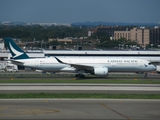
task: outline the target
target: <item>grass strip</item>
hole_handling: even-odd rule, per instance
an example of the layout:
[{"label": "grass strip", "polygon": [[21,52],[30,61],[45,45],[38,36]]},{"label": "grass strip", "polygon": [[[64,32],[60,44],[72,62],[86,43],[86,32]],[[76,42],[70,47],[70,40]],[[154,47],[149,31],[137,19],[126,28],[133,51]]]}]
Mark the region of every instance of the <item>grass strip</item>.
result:
[{"label": "grass strip", "polygon": [[95,93],[57,93],[59,94],[55,93],[26,93],[24,94],[19,93],[15,94],[0,94],[0,99],[6,99],[23,98],[96,98],[107,99],[105,98],[110,99],[160,99],[160,94],[111,94]]},{"label": "grass strip", "polygon": [[[5,74],[0,74],[1,79],[2,77],[5,78],[11,77],[22,78],[27,78],[25,77],[30,78],[37,78],[37,77],[41,78],[45,78],[56,77],[56,78],[61,77],[69,78],[70,77],[75,77],[75,74],[18,74],[14,73],[10,74],[9,73]],[[106,77],[119,77],[117,78],[122,77],[120,78],[127,77],[131,77],[129,78],[136,77],[140,77],[138,78],[145,76],[142,74],[110,74]],[[91,75],[86,75],[86,77],[95,77],[97,76]]]},{"label": "grass strip", "polygon": [[160,84],[160,80],[158,79],[148,79],[150,78],[144,79],[135,79],[137,78],[133,79],[132,78],[128,79],[130,78],[126,79],[121,79],[107,78],[103,79],[105,78],[99,79],[71,79],[73,78],[67,79],[63,78],[59,79],[50,78],[52,79],[46,78],[38,78],[40,79],[36,78],[35,79],[33,78],[29,79],[23,78],[10,78],[6,79],[6,78],[4,79],[0,79],[0,83],[100,83],[104,84],[102,83],[121,84]]}]

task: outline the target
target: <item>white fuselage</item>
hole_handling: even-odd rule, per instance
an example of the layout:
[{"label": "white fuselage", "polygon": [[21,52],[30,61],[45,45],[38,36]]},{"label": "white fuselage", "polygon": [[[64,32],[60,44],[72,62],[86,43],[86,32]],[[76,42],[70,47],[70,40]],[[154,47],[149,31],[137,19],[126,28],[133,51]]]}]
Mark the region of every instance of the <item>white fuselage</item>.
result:
[{"label": "white fuselage", "polygon": [[150,65],[148,61],[139,59],[123,59],[109,58],[103,57],[99,58],[85,57],[78,58],[80,57],[61,58],[60,60],[64,62],[66,64],[60,63],[56,60],[57,59],[50,57],[52,58],[45,58],[29,59],[25,59],[17,60],[17,61],[25,63],[22,65],[24,66],[47,71],[62,72],[76,72],[77,70],[72,65],[86,66],[86,68],[91,67],[95,68],[104,67],[108,68],[108,72],[139,72],[152,71],[156,70],[156,67],[154,65]]},{"label": "white fuselage", "polygon": [[[102,54],[97,54],[98,56],[101,55],[101,57],[93,57],[93,56],[95,53],[90,56],[87,51],[85,54],[86,57],[66,57],[62,58],[57,57],[49,58],[39,58],[35,59],[31,58],[20,48],[18,46],[13,40],[12,38],[5,38],[5,42],[10,51],[12,55],[12,63],[15,64],[23,66],[46,71],[61,72],[76,72],[79,74],[88,73],[99,76],[105,76],[110,72],[142,72],[155,71],[156,69],[157,68],[153,65],[149,63],[149,61],[143,59],[129,58],[109,58],[105,56]],[[112,52],[108,55],[112,56]],[[142,54],[138,52],[138,56],[140,54]],[[128,54],[124,55],[127,56]]]}]

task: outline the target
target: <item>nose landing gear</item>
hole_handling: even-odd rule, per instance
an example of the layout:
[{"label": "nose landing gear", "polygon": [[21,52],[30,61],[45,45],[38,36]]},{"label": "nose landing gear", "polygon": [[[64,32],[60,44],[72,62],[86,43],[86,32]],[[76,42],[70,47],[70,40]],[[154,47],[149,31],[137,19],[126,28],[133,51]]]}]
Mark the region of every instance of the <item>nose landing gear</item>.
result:
[{"label": "nose landing gear", "polygon": [[147,78],[148,75],[147,71],[144,75],[144,78]]}]

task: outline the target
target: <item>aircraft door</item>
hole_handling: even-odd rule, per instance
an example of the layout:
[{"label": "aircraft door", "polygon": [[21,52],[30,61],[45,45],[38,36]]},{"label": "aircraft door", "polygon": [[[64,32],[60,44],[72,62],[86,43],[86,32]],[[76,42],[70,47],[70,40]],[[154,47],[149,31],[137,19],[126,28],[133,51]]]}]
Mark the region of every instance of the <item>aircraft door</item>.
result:
[{"label": "aircraft door", "polygon": [[143,68],[143,62],[141,60],[139,64],[141,68],[142,66]]},{"label": "aircraft door", "polygon": [[35,66],[40,66],[40,61],[38,60],[35,61]]}]

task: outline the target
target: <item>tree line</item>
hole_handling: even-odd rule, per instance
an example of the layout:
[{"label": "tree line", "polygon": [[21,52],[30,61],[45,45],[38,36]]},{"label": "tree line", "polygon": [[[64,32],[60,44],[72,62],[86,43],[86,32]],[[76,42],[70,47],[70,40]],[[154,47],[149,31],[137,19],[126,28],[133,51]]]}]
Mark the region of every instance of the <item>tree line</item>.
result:
[{"label": "tree line", "polygon": [[29,41],[33,41],[33,39],[39,40],[39,41],[43,40],[48,40],[48,38],[59,38],[72,37],[76,37],[87,36],[87,29],[85,28],[74,27],[60,26],[29,26],[0,26],[0,36],[1,38],[5,37],[20,38],[24,41],[26,40]]},{"label": "tree line", "polygon": [[[36,41],[41,41],[46,42],[48,41],[48,38],[54,38],[54,39],[58,38],[62,39],[67,37],[78,38],[82,37],[86,37],[88,32],[88,28],[86,27],[79,27],[73,26],[75,27],[61,26],[0,26],[0,38],[9,37],[16,38],[20,38],[23,42]],[[122,44],[123,46],[128,45],[136,45],[136,42],[132,41],[129,41],[124,38],[122,38],[118,40],[111,40],[109,35],[106,33],[102,32],[98,32],[96,33],[95,33],[91,36],[86,39],[86,40],[91,41],[96,41],[95,47],[97,48],[104,49],[108,49],[119,48],[117,47],[122,48]],[[64,45],[66,44],[59,43],[56,41],[50,43],[50,44],[54,45],[53,44],[57,45],[59,44]],[[49,46],[49,43],[46,45]],[[37,46],[40,46],[40,42],[39,45]]]}]

